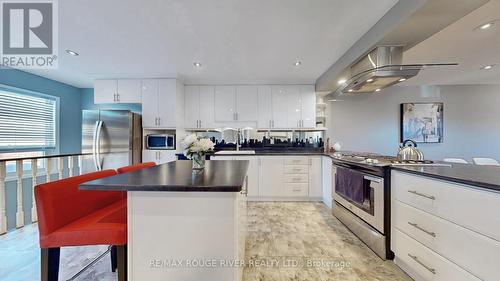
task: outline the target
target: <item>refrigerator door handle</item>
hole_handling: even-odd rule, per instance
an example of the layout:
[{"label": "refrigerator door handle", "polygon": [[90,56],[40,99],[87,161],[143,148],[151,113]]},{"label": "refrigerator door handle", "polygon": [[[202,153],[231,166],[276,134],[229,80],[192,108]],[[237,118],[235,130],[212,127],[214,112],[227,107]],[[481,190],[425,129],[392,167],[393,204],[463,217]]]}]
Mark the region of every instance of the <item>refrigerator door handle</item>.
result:
[{"label": "refrigerator door handle", "polygon": [[100,152],[100,144],[101,134],[103,122],[101,121],[97,121],[97,128],[95,140],[96,151],[95,155],[97,172],[102,170]]},{"label": "refrigerator door handle", "polygon": [[92,152],[92,154],[94,165],[97,172],[99,169],[97,162],[96,152],[97,140],[97,132],[99,124],[100,121],[96,121],[95,124],[93,132]]}]

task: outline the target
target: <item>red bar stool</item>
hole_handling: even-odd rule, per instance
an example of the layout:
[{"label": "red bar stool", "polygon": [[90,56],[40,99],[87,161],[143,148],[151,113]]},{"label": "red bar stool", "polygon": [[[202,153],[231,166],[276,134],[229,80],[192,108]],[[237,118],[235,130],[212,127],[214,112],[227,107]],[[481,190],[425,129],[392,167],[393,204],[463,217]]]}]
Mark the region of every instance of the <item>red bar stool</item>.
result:
[{"label": "red bar stool", "polygon": [[135,171],[140,170],[142,169],[156,166],[156,163],[154,162],[144,162],[146,163],[141,163],[127,166],[117,169],[117,172],[120,174]]},{"label": "red bar stool", "polygon": [[71,246],[106,245],[117,246],[117,261],[112,261],[113,272],[118,267],[118,281],[125,281],[127,277],[126,257],[127,235],[127,224],[126,201],[120,191],[99,191],[79,190],[79,184],[105,177],[116,175],[116,170],[105,170],[38,185],[35,188],[35,198],[37,206],[41,254],[41,281],[58,281],[60,247]]}]

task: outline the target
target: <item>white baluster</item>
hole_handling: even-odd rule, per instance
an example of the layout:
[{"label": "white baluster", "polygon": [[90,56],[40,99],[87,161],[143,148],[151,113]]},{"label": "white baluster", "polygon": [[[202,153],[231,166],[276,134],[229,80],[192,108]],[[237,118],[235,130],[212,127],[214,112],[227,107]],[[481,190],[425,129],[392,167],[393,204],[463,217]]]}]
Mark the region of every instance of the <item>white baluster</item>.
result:
[{"label": "white baluster", "polygon": [[37,185],[38,169],[37,163],[37,159],[32,159],[31,161],[32,181],[32,188],[33,186],[32,195],[32,201],[31,218],[32,222],[36,222],[38,220],[37,215],[36,203],[35,198],[35,186]]},{"label": "white baluster", "polygon": [[23,200],[23,161],[21,160],[17,160],[16,163],[17,186],[17,201],[16,222],[16,227],[19,228],[24,226],[24,221]]},{"label": "white baluster", "polygon": [[0,165],[0,234],[2,234],[6,233],[7,229],[7,223],[6,210],[5,197],[6,192],[5,188],[6,168],[6,162],[1,160]]},{"label": "white baluster", "polygon": [[83,165],[82,164],[83,160],[83,156],[81,155],[79,155],[78,158],[78,167],[79,175],[81,175],[83,171],[82,170]]},{"label": "white baluster", "polygon": [[74,175],[74,158],[73,156],[69,156],[68,159],[68,165],[69,173],[69,177],[73,177]]},{"label": "white baluster", "polygon": [[45,159],[46,163],[45,167],[46,169],[46,182],[50,182],[51,180],[52,164],[51,158],[47,158]]},{"label": "white baluster", "polygon": [[64,158],[63,157],[59,157],[58,160],[58,170],[59,180],[63,179],[64,160]]}]

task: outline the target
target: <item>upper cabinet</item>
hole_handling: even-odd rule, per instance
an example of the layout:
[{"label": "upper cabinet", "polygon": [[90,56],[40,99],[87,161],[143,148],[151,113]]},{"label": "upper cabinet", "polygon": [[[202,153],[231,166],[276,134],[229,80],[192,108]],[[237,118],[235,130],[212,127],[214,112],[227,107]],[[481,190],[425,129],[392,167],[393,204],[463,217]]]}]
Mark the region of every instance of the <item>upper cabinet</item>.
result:
[{"label": "upper cabinet", "polygon": [[115,79],[113,80],[96,80],[94,87],[94,101],[96,104],[103,103],[141,103],[141,80],[137,79],[121,79],[117,80]]},{"label": "upper cabinet", "polygon": [[240,121],[257,121],[258,103],[257,94],[258,96],[257,86],[215,86],[215,122]]},{"label": "upper cabinet", "polygon": [[177,79],[150,79],[146,80],[142,80],[142,113],[143,127],[148,128],[172,128],[181,127],[180,122],[183,120],[179,120],[177,112],[182,109],[179,105],[179,102],[182,97],[182,91],[176,80]]},{"label": "upper cabinet", "polygon": [[215,122],[236,121],[236,88],[233,86],[215,86]]},{"label": "upper cabinet", "polygon": [[316,97],[313,85],[302,85],[298,86],[292,85],[275,85],[271,86],[258,86],[258,115],[257,120],[259,129],[276,129],[315,128],[316,110]]},{"label": "upper cabinet", "polygon": [[301,112],[301,128],[316,128],[316,96],[315,89],[314,85],[303,85],[299,86],[300,90]]},{"label": "upper cabinet", "polygon": [[215,128],[214,101],[214,86],[185,86],[184,90],[185,94],[184,106],[185,110],[184,125],[185,129],[211,129]]}]

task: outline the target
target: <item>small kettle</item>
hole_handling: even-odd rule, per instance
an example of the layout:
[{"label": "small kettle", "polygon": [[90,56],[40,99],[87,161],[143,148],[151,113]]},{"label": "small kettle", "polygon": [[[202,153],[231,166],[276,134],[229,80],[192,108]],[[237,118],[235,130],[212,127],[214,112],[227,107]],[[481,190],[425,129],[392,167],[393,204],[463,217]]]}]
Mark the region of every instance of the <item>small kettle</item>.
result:
[{"label": "small kettle", "polygon": [[400,160],[409,160],[420,161],[424,160],[424,156],[422,152],[421,151],[417,149],[417,145],[415,141],[409,139],[404,141],[400,147],[398,152],[397,157]]}]

